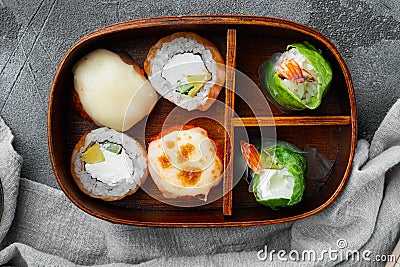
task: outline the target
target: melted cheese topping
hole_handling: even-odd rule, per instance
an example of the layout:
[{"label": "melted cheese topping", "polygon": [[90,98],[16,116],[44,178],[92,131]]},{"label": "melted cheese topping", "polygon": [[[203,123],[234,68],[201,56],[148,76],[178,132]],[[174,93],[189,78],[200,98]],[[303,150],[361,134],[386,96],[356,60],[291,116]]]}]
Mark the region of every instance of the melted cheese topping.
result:
[{"label": "melted cheese topping", "polygon": [[260,181],[257,190],[258,194],[261,199],[275,199],[279,198],[290,199],[293,193],[294,183],[294,178],[288,171],[286,167],[281,170],[273,169],[268,169],[264,170],[260,177]]},{"label": "melted cheese topping", "polygon": [[208,138],[207,132],[201,128],[197,127],[188,130],[176,131],[166,135],[162,138],[154,141],[149,144],[148,153],[148,157],[150,164],[150,169],[153,179],[165,197],[169,198],[173,198],[185,196],[191,196],[202,195],[206,198],[211,188],[219,183],[222,177],[223,167],[222,163],[216,153],[216,149],[212,140]]},{"label": "melted cheese topping", "polygon": [[158,99],[157,94],[149,82],[144,76],[137,72],[133,66],[124,62],[119,55],[104,49],[97,49],[84,57],[73,67],[75,89],[78,94],[83,108],[96,124],[106,126],[120,131],[124,131],[130,128],[144,117],[149,114]]},{"label": "melted cheese topping", "polygon": [[174,87],[178,85],[178,81],[184,84],[188,82],[188,76],[199,75],[205,75],[209,73],[200,55],[195,54],[191,53],[184,53],[182,54],[178,54],[173,56],[164,66],[161,74],[163,78],[167,80]]},{"label": "melted cheese topping", "polygon": [[93,164],[86,163],[85,166],[86,171],[94,178],[104,183],[111,185],[115,185],[120,181],[125,180],[130,183],[133,183],[133,165],[132,161],[126,153],[124,148],[122,149],[120,154],[113,153],[101,147],[105,160],[101,162]]}]

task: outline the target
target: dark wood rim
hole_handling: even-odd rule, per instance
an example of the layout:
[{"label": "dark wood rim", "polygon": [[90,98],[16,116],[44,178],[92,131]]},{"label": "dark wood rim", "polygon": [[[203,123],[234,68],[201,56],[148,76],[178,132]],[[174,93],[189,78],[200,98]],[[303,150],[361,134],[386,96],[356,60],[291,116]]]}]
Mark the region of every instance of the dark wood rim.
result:
[{"label": "dark wood rim", "polygon": [[[349,69],[338,49],[332,43],[328,38],[316,30],[305,25],[299,23],[284,19],[268,17],[241,15],[193,15],[191,16],[172,16],[134,20],[114,24],[94,31],[84,36],[71,47],[64,56],[57,69],[50,90],[48,102],[47,127],[49,155],[53,170],[60,187],[71,201],[82,210],[96,217],[116,223],[128,224],[132,225],[141,226],[174,227],[202,227],[247,226],[255,226],[293,221],[313,215],[324,209],[332,203],[337,197],[344,186],[350,173],[355,151],[357,138],[357,118],[354,88]],[[51,130],[52,105],[55,87],[58,81],[58,76],[65,63],[72,51],[88,40],[106,34],[133,29],[157,26],[177,25],[182,24],[190,25],[199,24],[208,25],[212,24],[233,25],[255,25],[282,28],[299,32],[310,36],[324,44],[332,53],[338,62],[346,80],[347,90],[349,94],[351,120],[351,143],[349,159],[346,170],[341,182],[332,196],[322,205],[308,212],[298,215],[290,217],[278,219],[256,221],[240,222],[228,222],[230,221],[211,223],[179,223],[149,222],[133,221],[104,216],[79,204],[64,187],[62,180],[58,173],[56,163],[53,152],[54,146]]]}]

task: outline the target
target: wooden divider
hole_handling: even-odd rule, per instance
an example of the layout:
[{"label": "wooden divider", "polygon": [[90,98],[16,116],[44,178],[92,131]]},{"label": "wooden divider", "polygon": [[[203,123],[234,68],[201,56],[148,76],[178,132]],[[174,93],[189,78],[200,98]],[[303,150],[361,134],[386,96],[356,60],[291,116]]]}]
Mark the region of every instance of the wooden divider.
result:
[{"label": "wooden divider", "polygon": [[347,125],[351,124],[351,116],[276,116],[274,117],[250,117],[232,118],[231,123],[232,127],[239,126],[299,126],[334,125]]},{"label": "wooden divider", "polygon": [[236,29],[228,29],[227,34],[226,70],[225,93],[226,97],[225,102],[226,103],[224,124],[226,130],[225,133],[224,156],[224,164],[225,168],[223,184],[223,190],[224,194],[223,199],[223,215],[228,216],[232,215],[232,199],[233,177],[233,156],[234,130],[232,124],[232,120],[234,116],[234,108],[235,86],[235,78],[236,56]]}]

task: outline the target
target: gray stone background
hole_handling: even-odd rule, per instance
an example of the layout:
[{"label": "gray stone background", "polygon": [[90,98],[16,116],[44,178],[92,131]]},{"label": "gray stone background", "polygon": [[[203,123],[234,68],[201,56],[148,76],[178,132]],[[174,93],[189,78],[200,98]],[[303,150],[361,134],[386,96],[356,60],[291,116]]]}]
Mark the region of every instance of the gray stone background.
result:
[{"label": "gray stone background", "polygon": [[47,150],[46,117],[48,94],[52,79],[59,62],[69,47],[84,35],[96,29],[116,22],[140,18],[170,15],[201,14],[245,14],[280,17],[303,23],[315,28],[331,39],[344,56],[350,68],[354,82],[358,107],[359,129],[359,138],[371,139],[374,132],[388,110],[399,96],[400,90],[400,0],[341,0],[319,1],[291,0],[285,1],[235,0],[196,0],[192,1],[178,0],[149,1],[143,0],[134,1],[98,0],[80,1],[64,0],[0,0],[0,113],[15,135],[14,146],[23,157],[22,176],[54,187],[58,187],[52,171]]}]

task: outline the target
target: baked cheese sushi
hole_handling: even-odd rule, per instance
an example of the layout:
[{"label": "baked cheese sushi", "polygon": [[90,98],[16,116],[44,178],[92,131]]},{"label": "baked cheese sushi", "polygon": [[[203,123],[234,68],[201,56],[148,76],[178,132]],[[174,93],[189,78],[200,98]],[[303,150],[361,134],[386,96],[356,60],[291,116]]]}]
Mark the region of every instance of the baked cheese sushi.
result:
[{"label": "baked cheese sushi", "polygon": [[126,131],[150,113],[158,99],[157,94],[145,76],[143,71],[127,54],[121,53],[115,53],[111,51],[103,49],[97,49],[86,55],[73,66],[74,84],[73,98],[77,111],[81,114],[84,119],[87,119],[99,126],[105,126],[120,131]]},{"label": "baked cheese sushi", "polygon": [[211,189],[221,182],[223,171],[223,164],[221,158],[221,150],[216,142],[209,137],[207,131],[199,127],[184,127],[183,129],[172,131],[168,133],[161,134],[153,139],[148,146],[149,171],[154,182],[165,198],[190,198],[195,197],[207,201],[207,197]]}]

